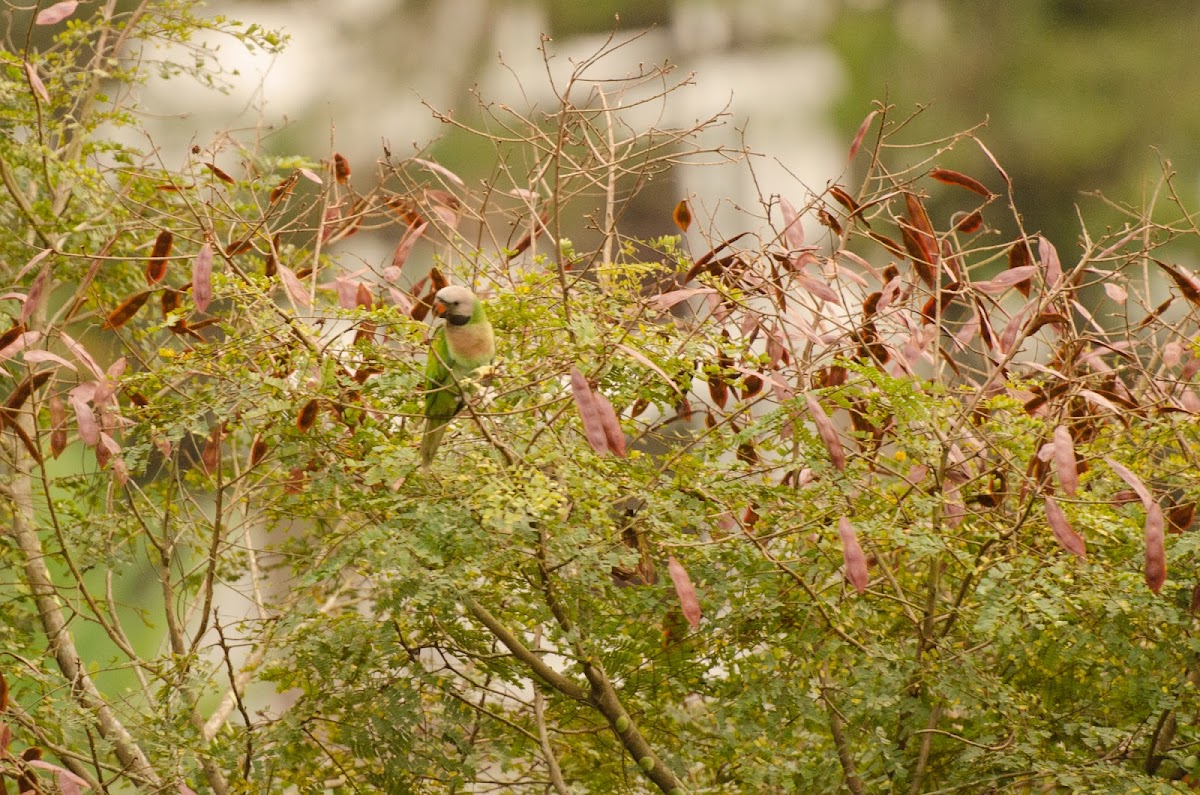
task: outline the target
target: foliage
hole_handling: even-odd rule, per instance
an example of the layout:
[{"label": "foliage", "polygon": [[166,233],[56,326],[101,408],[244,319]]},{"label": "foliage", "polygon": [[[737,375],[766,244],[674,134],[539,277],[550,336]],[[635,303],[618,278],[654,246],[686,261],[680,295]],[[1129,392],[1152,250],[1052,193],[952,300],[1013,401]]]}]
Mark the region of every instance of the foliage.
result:
[{"label": "foliage", "polygon": [[[1198,725],[1194,508],[1199,356],[1193,342],[1200,281],[1155,251],[1198,234],[1166,173],[1156,194],[1178,206],[1176,222],[1151,222],[1153,206],[1103,234],[1084,228],[1082,250],[1064,264],[1050,240],[1022,228],[1008,175],[972,132],[921,143],[890,107],[878,106],[850,145],[862,182],[804,191],[799,206],[771,194],[733,230],[713,230],[692,201],[662,209],[663,238],[628,241],[618,231],[627,196],[670,167],[702,167],[746,154],[703,150],[696,136],[719,116],[678,131],[635,125],[636,112],[686,88],[664,65],[616,82],[603,69],[612,41],[555,86],[561,105],[528,117],[491,105],[478,135],[498,152],[493,177],[472,186],[431,160],[385,154],[371,180],[336,153],[321,161],[267,153],[227,135],[168,166],[159,152],[109,140],[102,124],[137,125],[124,99],[140,64],[129,58],[106,84],[88,75],[151,35],[186,41],[201,23],[169,3],[118,14],[111,3],[85,20],[65,16],[53,47],[39,53],[8,43],[5,78],[3,275],[6,285],[3,562],[12,573],[0,609],[6,696],[0,774],[42,787],[232,792],[651,791],[1171,791],[1196,784]],[[484,293],[501,351],[492,373],[479,373],[430,473],[418,466],[426,317],[433,291],[452,279]],[[338,247],[353,234],[385,236],[395,247],[387,262],[357,264]],[[959,195],[955,214],[930,218],[923,196],[937,183]],[[561,229],[588,218],[597,243],[576,247]],[[275,46],[273,33],[227,26],[255,46]],[[973,175],[938,167],[952,148]]]}]

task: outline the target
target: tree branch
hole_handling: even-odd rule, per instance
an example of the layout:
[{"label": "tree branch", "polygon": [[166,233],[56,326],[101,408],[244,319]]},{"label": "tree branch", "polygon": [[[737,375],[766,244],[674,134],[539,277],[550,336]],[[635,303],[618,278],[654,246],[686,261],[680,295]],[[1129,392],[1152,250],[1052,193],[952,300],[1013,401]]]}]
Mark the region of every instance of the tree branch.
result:
[{"label": "tree branch", "polygon": [[546,764],[550,780],[556,791],[561,795],[569,795],[558,761],[551,744],[544,711],[544,698],[539,688],[535,685],[533,689],[533,708],[538,731],[538,737]]},{"label": "tree branch", "polygon": [[482,605],[472,597],[467,597],[464,603],[470,613],[486,627],[515,657],[532,671],[549,686],[570,698],[581,701],[590,701],[590,695],[588,690],[549,666],[537,655],[531,651],[505,626]]},{"label": "tree branch", "polygon": [[[83,666],[58,598],[58,594],[46,563],[47,555],[41,545],[33,518],[35,512],[31,496],[29,472],[19,472],[12,478],[9,494],[12,510],[12,524],[9,532],[21,553],[25,578],[36,605],[41,624],[49,642],[50,650],[62,675],[71,685],[71,693],[80,705],[94,714],[99,732],[113,747],[114,753],[131,777],[155,789],[161,789],[164,784],[135,739],[105,700]],[[18,453],[19,461],[25,457]]]},{"label": "tree branch", "polygon": [[857,774],[855,763],[844,732],[845,722],[833,703],[831,686],[822,673],[821,684],[821,696],[830,721],[830,730],[839,761],[842,766],[846,785],[854,795],[865,795],[866,789],[864,784]]},{"label": "tree branch", "polygon": [[592,687],[590,702],[603,714],[629,754],[634,758],[645,775],[665,793],[673,795],[684,792],[682,784],[671,769],[664,764],[645,739],[624,709],[614,688],[602,667],[597,662],[589,662],[584,664],[584,672]]},{"label": "tree branch", "polygon": [[583,671],[592,688],[588,700],[606,719],[626,750],[650,780],[668,795],[684,792],[682,784],[671,769],[664,764],[641,733],[623,706],[617,693],[602,665],[584,648],[582,636],[555,593],[546,556],[546,533],[540,529],[538,556],[543,592],[550,610],[563,631],[574,636],[576,655],[583,660]]},{"label": "tree branch", "polygon": [[53,248],[54,244],[43,229],[41,223],[34,213],[33,209],[28,200],[22,192],[8,164],[4,159],[0,157],[0,179],[6,187],[7,191],[34,232],[43,245],[48,248]]}]

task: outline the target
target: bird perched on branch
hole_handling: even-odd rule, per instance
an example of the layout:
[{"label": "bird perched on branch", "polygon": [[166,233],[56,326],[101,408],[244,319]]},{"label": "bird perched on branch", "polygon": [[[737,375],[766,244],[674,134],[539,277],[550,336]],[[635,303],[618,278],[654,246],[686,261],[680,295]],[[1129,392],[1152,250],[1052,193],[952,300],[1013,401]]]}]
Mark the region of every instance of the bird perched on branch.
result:
[{"label": "bird perched on branch", "polygon": [[420,448],[422,467],[428,467],[432,461],[448,423],[462,407],[464,400],[460,383],[493,361],[495,350],[493,330],[480,299],[470,290],[461,286],[449,285],[435,293],[432,305],[433,312],[446,321],[436,332],[431,343],[426,367],[425,426]]}]

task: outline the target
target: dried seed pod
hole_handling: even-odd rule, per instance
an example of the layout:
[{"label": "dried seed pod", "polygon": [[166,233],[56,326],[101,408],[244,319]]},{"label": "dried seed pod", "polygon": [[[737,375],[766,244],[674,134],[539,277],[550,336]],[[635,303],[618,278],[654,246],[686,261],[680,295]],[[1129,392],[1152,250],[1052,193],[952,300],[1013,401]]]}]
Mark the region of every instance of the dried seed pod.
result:
[{"label": "dried seed pod", "polygon": [[108,329],[117,329],[121,327],[134,317],[150,296],[153,291],[147,290],[138,293],[126,299],[107,315],[103,328]]},{"label": "dried seed pod", "polygon": [[878,114],[880,110],[876,109],[867,114],[867,115],[860,124],[853,139],[850,147],[848,151],[847,163],[852,160],[860,148],[866,135],[870,128],[873,120]]},{"label": "dried seed pod", "polygon": [[1055,428],[1053,435],[1053,450],[1055,469],[1060,485],[1068,496],[1075,496],[1078,486],[1079,476],[1073,439],[1069,429],[1064,425],[1060,425]]},{"label": "dried seed pod", "polygon": [[151,255],[147,262],[146,271],[146,282],[152,285],[161,281],[166,275],[168,260],[173,244],[173,232],[164,229],[158,233],[154,243]]},{"label": "dried seed pod", "polygon": [[846,466],[846,458],[844,450],[833,423],[824,411],[816,397],[809,392],[805,396],[808,410],[820,437],[825,445],[834,468],[841,472]]},{"label": "dried seed pod", "polygon": [[220,180],[228,184],[236,184],[234,178],[213,163],[209,162],[203,165]]},{"label": "dried seed pod", "polygon": [[18,322],[13,324],[10,328],[0,335],[0,350],[4,349],[14,342],[23,334],[27,331],[27,327],[23,322]]},{"label": "dried seed pod", "polygon": [[985,198],[989,198],[993,195],[989,189],[981,183],[973,178],[958,172],[946,169],[936,168],[929,174],[932,178],[945,184],[958,186],[971,191]]},{"label": "dried seed pod", "polygon": [[306,402],[302,407],[298,413],[296,421],[296,427],[302,432],[308,432],[314,424],[317,418],[320,401],[314,398]]},{"label": "dried seed pod", "polygon": [[1086,560],[1086,545],[1082,538],[1073,530],[1061,508],[1053,498],[1048,495],[1044,499],[1044,506],[1048,523],[1058,543],[1065,549],[1075,555],[1081,560]]},{"label": "dried seed pod", "polygon": [[672,555],[668,557],[668,571],[671,577],[680,605],[681,611],[693,630],[699,626],[702,616],[701,609],[695,589],[686,570]]},{"label": "dried seed pod", "polygon": [[210,243],[205,242],[195,257],[192,273],[192,291],[193,299],[197,311],[205,312],[211,303],[212,297],[212,282],[213,250]]},{"label": "dried seed pod", "polygon": [[300,175],[294,173],[283,180],[274,188],[269,192],[269,202],[273,205],[290,196]]},{"label": "dried seed pod", "polygon": [[673,221],[680,230],[686,234],[692,222],[692,216],[689,205],[686,199],[682,199],[675,207],[672,214]]},{"label": "dried seed pod", "polygon": [[[1008,269],[1018,269],[1033,265],[1033,260],[1026,240],[1021,239],[1014,242],[1010,247],[1008,253]],[[1025,279],[1013,285],[1020,291],[1023,296],[1027,297],[1031,294],[1032,283],[1030,279]]]},{"label": "dried seed pod", "polygon": [[256,434],[252,442],[249,461],[251,467],[257,465],[266,455],[269,451],[269,445],[261,436],[261,434]]},{"label": "dried seed pod", "polygon": [[1144,529],[1145,556],[1144,573],[1145,582],[1154,593],[1159,593],[1166,579],[1165,545],[1164,530],[1165,521],[1163,512],[1158,504],[1152,503],[1147,511]]},{"label": "dried seed pod", "polygon": [[1193,522],[1195,514],[1196,503],[1190,501],[1185,503],[1175,504],[1167,511],[1167,518],[1170,531],[1174,533],[1181,533],[1190,528]]},{"label": "dried seed pod", "polygon": [[338,184],[346,184],[351,174],[351,168],[347,159],[341,153],[334,153],[333,158],[335,179]]},{"label": "dried seed pod", "polygon": [[844,564],[847,579],[860,594],[865,592],[869,579],[869,573],[866,558],[856,536],[853,526],[846,516],[840,516],[838,522],[838,532],[842,543]]}]

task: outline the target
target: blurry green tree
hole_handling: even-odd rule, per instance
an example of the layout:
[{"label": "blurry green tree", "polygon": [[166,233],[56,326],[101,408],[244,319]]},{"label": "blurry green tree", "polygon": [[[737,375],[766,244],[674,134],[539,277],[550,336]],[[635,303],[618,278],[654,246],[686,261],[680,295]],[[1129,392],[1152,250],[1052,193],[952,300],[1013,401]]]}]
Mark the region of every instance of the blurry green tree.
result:
[{"label": "blurry green tree", "polygon": [[[926,106],[921,128],[928,130],[962,129],[987,119],[987,136],[1021,193],[1025,222],[1060,240],[1072,240],[1078,233],[1077,205],[1081,205],[1095,228],[1123,222],[1122,211],[1081,193],[1094,190],[1123,204],[1149,194],[1161,159],[1170,159],[1180,174],[1196,174],[1200,165],[1193,143],[1200,128],[1200,81],[1193,77],[1194,32],[1200,24],[1200,7],[1187,0],[1162,0],[1134,5],[1118,1],[1016,0],[1000,8],[984,9],[969,0],[898,0],[873,4],[847,4],[837,17],[830,37],[851,74],[840,113],[843,126],[852,128],[863,104],[880,95],[904,109]],[[1189,200],[1196,194],[1193,180],[1182,188]],[[937,196],[935,206],[952,198]]]}]

